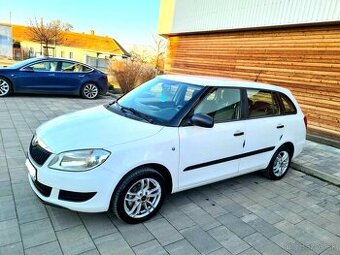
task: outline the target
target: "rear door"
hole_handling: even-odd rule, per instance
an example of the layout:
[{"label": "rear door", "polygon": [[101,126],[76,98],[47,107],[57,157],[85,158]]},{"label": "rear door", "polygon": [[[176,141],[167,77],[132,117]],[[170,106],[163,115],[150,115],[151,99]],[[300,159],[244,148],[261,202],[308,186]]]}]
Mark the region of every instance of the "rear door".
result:
[{"label": "rear door", "polygon": [[239,172],[244,173],[265,168],[269,162],[276,148],[283,136],[284,132],[284,126],[283,119],[280,115],[281,110],[276,96],[274,92],[268,90],[252,89],[246,89],[246,93],[248,105],[248,118],[246,121],[246,126],[245,130],[246,138],[244,149],[245,156],[240,161]]},{"label": "rear door", "polygon": [[60,61],[60,70],[58,80],[60,88],[61,89],[67,92],[72,93],[76,93],[80,91],[80,89],[81,85],[85,82],[86,76],[90,72],[93,70],[79,63],[70,61]]}]

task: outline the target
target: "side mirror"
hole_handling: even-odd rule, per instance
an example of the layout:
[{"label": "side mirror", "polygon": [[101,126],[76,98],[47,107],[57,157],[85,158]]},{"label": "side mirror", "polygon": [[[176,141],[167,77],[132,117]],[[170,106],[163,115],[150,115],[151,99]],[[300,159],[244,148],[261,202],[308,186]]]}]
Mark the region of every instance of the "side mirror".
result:
[{"label": "side mirror", "polygon": [[198,113],[196,114],[194,114],[191,119],[191,123],[196,126],[207,128],[212,128],[214,125],[214,119],[210,116],[206,114]]},{"label": "side mirror", "polygon": [[22,69],[21,70],[21,71],[30,72],[34,72],[34,69],[32,67],[28,66]]}]

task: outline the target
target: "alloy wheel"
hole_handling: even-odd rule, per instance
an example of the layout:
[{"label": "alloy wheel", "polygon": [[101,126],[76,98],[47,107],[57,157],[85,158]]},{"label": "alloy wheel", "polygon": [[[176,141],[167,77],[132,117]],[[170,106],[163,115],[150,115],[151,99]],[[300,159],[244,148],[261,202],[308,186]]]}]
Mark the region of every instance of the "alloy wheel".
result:
[{"label": "alloy wheel", "polygon": [[161,199],[161,194],[162,190],[159,182],[152,178],[145,178],[140,180],[139,180],[132,185],[127,192],[124,199],[124,209],[126,214],[133,218],[141,218],[146,216],[153,212],[158,205]]},{"label": "alloy wheel", "polygon": [[8,94],[10,90],[10,88],[9,83],[5,80],[0,78],[0,96],[4,96]]},{"label": "alloy wheel", "polygon": [[273,172],[275,176],[279,177],[283,175],[287,170],[289,165],[290,157],[288,152],[286,151],[282,151],[278,153],[276,158],[275,159],[273,166]]},{"label": "alloy wheel", "polygon": [[86,98],[91,99],[96,98],[98,94],[98,89],[96,85],[92,84],[86,84],[84,88],[83,93]]}]

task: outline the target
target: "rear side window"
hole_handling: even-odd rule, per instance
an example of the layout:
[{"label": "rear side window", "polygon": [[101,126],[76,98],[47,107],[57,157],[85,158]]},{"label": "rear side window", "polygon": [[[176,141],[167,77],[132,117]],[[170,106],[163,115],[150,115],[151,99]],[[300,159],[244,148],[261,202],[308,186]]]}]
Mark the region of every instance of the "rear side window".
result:
[{"label": "rear side window", "polygon": [[286,114],[296,114],[297,112],[297,111],[293,103],[289,98],[289,97],[282,93],[279,94],[281,95],[279,95],[282,102],[283,108],[283,113]]},{"label": "rear side window", "polygon": [[280,108],[272,92],[268,91],[253,89],[247,89],[248,105],[249,113],[249,117],[252,118],[271,116],[279,115],[280,113]]}]

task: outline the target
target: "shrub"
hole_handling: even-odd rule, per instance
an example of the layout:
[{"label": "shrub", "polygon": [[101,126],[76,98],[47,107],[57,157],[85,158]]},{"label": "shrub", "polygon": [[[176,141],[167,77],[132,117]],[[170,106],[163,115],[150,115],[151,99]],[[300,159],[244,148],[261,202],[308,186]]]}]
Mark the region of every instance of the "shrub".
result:
[{"label": "shrub", "polygon": [[137,60],[129,59],[123,59],[121,60],[114,60],[110,63],[110,67],[109,71],[111,75],[115,77],[116,82],[118,83],[121,88],[123,94],[127,93],[144,82],[149,80],[156,76],[156,69],[150,65]]}]

